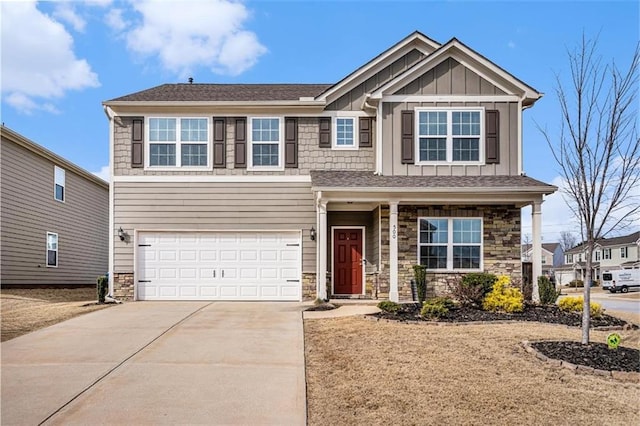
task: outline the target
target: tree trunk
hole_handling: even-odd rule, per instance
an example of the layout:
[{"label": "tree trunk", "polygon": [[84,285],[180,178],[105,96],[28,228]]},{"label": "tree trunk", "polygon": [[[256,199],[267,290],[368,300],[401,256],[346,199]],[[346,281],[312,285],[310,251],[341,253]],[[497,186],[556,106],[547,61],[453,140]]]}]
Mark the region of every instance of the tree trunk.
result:
[{"label": "tree trunk", "polygon": [[592,258],[594,242],[592,241],[587,241],[586,258],[586,271],[584,283],[583,294],[584,303],[583,304],[582,331],[582,344],[585,345],[589,343],[590,335],[590,292],[592,276]]}]

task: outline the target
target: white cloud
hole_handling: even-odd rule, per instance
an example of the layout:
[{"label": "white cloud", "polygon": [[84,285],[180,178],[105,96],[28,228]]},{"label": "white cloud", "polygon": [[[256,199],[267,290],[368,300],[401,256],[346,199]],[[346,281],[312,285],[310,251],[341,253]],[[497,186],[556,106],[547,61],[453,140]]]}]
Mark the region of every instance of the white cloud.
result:
[{"label": "white cloud", "polygon": [[100,170],[96,172],[92,172],[94,175],[108,182],[110,181],[110,168],[107,164],[107,166],[102,166]]},{"label": "white cloud", "polygon": [[92,70],[86,60],[77,58],[73,50],[73,39],[62,24],[39,11],[33,1],[1,2],[2,22],[1,36],[2,44],[1,72],[2,76],[2,94],[9,104],[23,112],[28,112],[38,109],[55,110],[50,101],[63,97],[69,90],[80,90],[99,86],[98,76]]},{"label": "white cloud", "polygon": [[268,51],[258,40],[255,34],[244,29],[244,25],[249,17],[249,12],[243,4],[227,0],[168,2],[159,2],[143,0],[131,4],[142,18],[126,34],[128,48],[134,53],[149,57],[156,57],[164,68],[182,77],[189,75],[196,68],[202,66],[207,67],[216,72],[237,75],[254,65],[260,56]]},{"label": "white cloud", "polygon": [[86,21],[82,17],[78,15],[75,9],[73,4],[69,2],[57,2],[53,14],[54,17],[69,24],[73,27],[75,31],[83,32],[86,26]]},{"label": "white cloud", "polygon": [[123,10],[116,8],[114,9],[110,9],[107,13],[105,17],[105,21],[107,25],[115,31],[120,32],[124,30],[128,25],[123,16]]}]

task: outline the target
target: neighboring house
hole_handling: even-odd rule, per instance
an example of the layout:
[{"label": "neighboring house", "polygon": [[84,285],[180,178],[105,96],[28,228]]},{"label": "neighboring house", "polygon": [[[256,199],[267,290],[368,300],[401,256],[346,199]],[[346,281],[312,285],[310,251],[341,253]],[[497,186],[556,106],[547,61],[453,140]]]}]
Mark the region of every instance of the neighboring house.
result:
[{"label": "neighboring house", "polygon": [[[446,281],[469,271],[486,271],[520,277],[521,207],[532,205],[533,247],[540,247],[542,197],[558,188],[523,175],[522,113],[543,95],[454,38],[442,45],[416,31],[334,84],[166,84],[103,102],[110,124],[112,181],[110,267],[114,296],[125,299],[164,300],[197,299],[256,300],[297,300],[343,296],[388,298],[395,301],[411,299],[412,267],[419,262],[428,268],[430,293],[446,291]],[[541,259],[534,260],[534,272],[541,275]]]},{"label": "neighboring house", "polygon": [[3,125],[1,131],[0,169],[1,195],[0,215],[1,227],[1,257],[0,282],[3,287],[48,285],[67,286],[95,284],[97,277],[106,273],[108,269],[108,227],[109,187],[108,183]]},{"label": "neighboring house", "polygon": [[[640,268],[640,231],[628,235],[598,240],[595,246],[592,257],[592,277],[596,280],[600,280],[602,272],[607,271],[625,269],[636,269]],[[586,275],[586,248],[585,244],[581,244],[571,249],[566,251],[564,255],[564,265],[556,271],[556,277],[561,279],[564,285],[574,279],[578,279],[583,280]]]},{"label": "neighboring house", "polygon": [[[562,249],[559,243],[543,243],[542,246],[541,255],[542,271],[544,275],[551,275],[556,268],[563,266],[564,258]],[[532,262],[533,258],[533,249],[531,244],[522,244],[522,262]]]}]

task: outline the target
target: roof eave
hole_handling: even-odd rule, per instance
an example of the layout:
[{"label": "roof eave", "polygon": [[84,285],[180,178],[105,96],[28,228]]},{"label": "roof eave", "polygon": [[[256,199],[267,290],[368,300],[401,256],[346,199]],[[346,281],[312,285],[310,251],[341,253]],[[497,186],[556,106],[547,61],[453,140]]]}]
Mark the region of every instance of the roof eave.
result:
[{"label": "roof eave", "polygon": [[164,107],[169,106],[192,107],[211,107],[220,106],[225,107],[229,106],[238,107],[247,107],[249,108],[258,106],[260,107],[271,106],[275,107],[298,106],[302,107],[307,106],[323,107],[327,102],[315,100],[282,100],[280,101],[106,101],[101,104],[104,106],[117,107],[121,106],[136,107]]},{"label": "roof eave", "polygon": [[532,195],[536,194],[543,195],[548,195],[557,191],[557,187],[553,186],[527,187],[520,187],[516,188],[512,187],[396,187],[365,187],[351,186],[347,187],[335,186],[314,186],[312,183],[312,191],[349,192],[367,192],[371,193],[392,192],[417,193],[441,193],[464,194],[493,194],[497,193],[504,194],[525,194]]}]

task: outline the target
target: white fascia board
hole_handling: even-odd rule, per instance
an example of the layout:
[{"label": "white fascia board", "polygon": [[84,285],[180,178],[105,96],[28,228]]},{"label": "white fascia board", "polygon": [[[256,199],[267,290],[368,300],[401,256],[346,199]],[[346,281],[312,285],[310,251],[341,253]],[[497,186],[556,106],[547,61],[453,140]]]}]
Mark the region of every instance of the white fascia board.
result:
[{"label": "white fascia board", "polygon": [[[418,49],[427,56],[441,46],[419,33],[414,33],[380,55],[372,60],[367,64],[354,72],[342,81],[333,86],[315,99],[325,101],[330,98],[334,98],[336,93],[345,93],[357,86],[363,80],[374,74],[378,68],[386,66],[390,64],[414,48]],[[432,48],[433,50],[424,49],[416,40]]]},{"label": "white fascia board", "polygon": [[475,188],[465,187],[446,187],[430,188],[426,189],[422,187],[369,187],[365,188],[359,187],[312,187],[312,190],[316,191],[344,193],[399,193],[422,193],[426,194],[439,193],[464,194],[476,194],[480,193],[485,194],[552,194],[557,188],[553,189],[546,187],[528,187],[524,188],[502,187],[479,187]]},{"label": "white fascia board", "polygon": [[517,102],[521,100],[521,97],[514,95],[383,95],[381,98],[381,102]]},{"label": "white fascia board", "polygon": [[308,175],[244,175],[240,176],[236,175],[149,175],[135,176],[127,175],[125,176],[116,176],[112,177],[112,182],[135,183],[152,183],[156,182],[161,183],[254,183],[310,183],[312,178]]},{"label": "white fascia board", "polygon": [[103,106],[117,107],[121,106],[126,107],[168,107],[166,106],[177,107],[242,107],[250,108],[259,107],[272,107],[295,106],[314,106],[321,107],[326,105],[325,101],[312,99],[310,100],[292,100],[270,101],[117,101],[103,102]]}]

